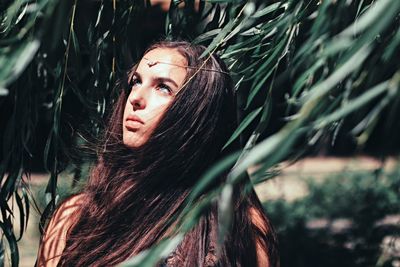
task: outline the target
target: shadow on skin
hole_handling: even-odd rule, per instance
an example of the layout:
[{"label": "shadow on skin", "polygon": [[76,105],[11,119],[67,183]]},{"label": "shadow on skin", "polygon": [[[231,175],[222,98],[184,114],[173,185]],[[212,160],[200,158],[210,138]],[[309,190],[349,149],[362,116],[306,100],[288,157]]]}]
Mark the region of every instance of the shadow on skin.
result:
[{"label": "shadow on skin", "polygon": [[47,226],[44,234],[41,240],[38,256],[38,267],[48,267],[57,266],[58,262],[66,244],[66,240],[68,232],[74,222],[74,218],[77,218],[77,214],[81,205],[82,201],[82,195],[75,195],[65,200],[57,209],[51,220]]}]

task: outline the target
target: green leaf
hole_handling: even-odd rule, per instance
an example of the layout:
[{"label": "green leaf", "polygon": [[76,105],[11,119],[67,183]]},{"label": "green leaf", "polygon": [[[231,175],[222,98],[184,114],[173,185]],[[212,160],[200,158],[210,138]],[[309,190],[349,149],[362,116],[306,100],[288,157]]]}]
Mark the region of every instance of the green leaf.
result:
[{"label": "green leaf", "polygon": [[320,118],[314,123],[314,128],[319,129],[325,127],[329,124],[342,118],[348,115],[348,114],[357,110],[384,92],[389,88],[389,81],[386,81],[377,85],[369,90],[368,90],[363,94],[355,99],[350,101],[345,105],[339,109],[329,114],[328,116]]},{"label": "green leaf", "polygon": [[15,194],[15,198],[17,205],[17,206],[19,210],[20,222],[20,234],[18,240],[17,238],[17,242],[20,241],[23,235],[25,228],[26,225],[25,224],[27,214],[25,214],[24,205],[20,196],[17,191]]},{"label": "green leaf", "polygon": [[342,65],[337,67],[335,71],[326,79],[322,82],[318,84],[311,89],[309,94],[308,94],[303,97],[303,101],[315,101],[328,92],[337,84],[341,81],[360,66],[368,56],[371,50],[369,46],[365,46],[355,53]]},{"label": "green leaf", "polygon": [[259,18],[266,15],[271,13],[277,10],[282,7],[287,8],[287,5],[283,5],[282,1],[280,1],[267,6],[264,8],[260,10],[258,10],[252,15],[250,16],[253,18]]},{"label": "green leaf", "polygon": [[354,21],[355,22],[340,33],[339,36],[355,36],[361,32],[367,29],[376,22],[381,20],[388,15],[387,12],[391,10],[396,10],[396,5],[398,6],[399,2],[390,0],[382,0],[376,1],[374,3],[364,14]]},{"label": "green leaf", "polygon": [[231,230],[233,215],[233,204],[232,202],[233,188],[232,184],[228,183],[226,183],[221,192],[220,197],[218,201],[218,242],[221,248],[224,243],[225,239],[225,237]]},{"label": "green leaf", "polygon": [[[20,53],[18,59],[15,63],[12,75],[13,75],[13,78],[17,77],[26,67],[31,61],[38,50],[40,45],[40,41],[36,39],[28,43],[23,49]],[[12,80],[10,79],[7,81],[9,82]]]},{"label": "green leaf", "polygon": [[80,49],[79,42],[75,33],[74,29],[71,30],[72,45],[73,44],[74,51],[78,56],[80,53]]},{"label": "green leaf", "polygon": [[207,40],[220,33],[220,29],[215,29],[211,30],[202,34],[195,38],[197,39],[193,40],[193,43],[201,43]]},{"label": "green leaf", "polygon": [[224,146],[223,149],[224,149],[228,146],[235,140],[239,137],[242,132],[248,127],[262,110],[263,108],[261,107],[251,112],[246,116],[238,127],[234,132],[227,142]]},{"label": "green leaf", "polygon": [[15,266],[16,267],[19,265],[19,253],[17,243],[17,241],[15,237],[10,224],[0,221],[0,227],[8,242],[11,254],[11,263],[13,267]]},{"label": "green leaf", "polygon": [[200,57],[201,58],[205,57],[207,55],[223,42],[224,38],[231,32],[236,23],[236,21],[235,20],[231,20],[219,33],[213,40],[212,42],[202,54]]},{"label": "green leaf", "polygon": [[162,241],[151,249],[146,250],[141,252],[137,255],[130,259],[117,266],[123,267],[154,267],[158,263],[160,259],[165,258],[176,248],[183,239],[183,234],[179,234],[171,238],[166,239]]},{"label": "green leaf", "polygon": [[187,204],[189,206],[193,203],[196,198],[201,195],[208,186],[222,173],[232,166],[238,158],[239,154],[239,152],[230,155],[221,160],[204,173],[197,183],[188,197]]}]

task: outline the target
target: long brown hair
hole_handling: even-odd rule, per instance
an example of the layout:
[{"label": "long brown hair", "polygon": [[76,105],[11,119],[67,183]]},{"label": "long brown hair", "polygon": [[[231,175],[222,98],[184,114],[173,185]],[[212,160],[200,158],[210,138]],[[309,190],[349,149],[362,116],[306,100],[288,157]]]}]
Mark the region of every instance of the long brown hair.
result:
[{"label": "long brown hair", "polygon": [[[223,146],[236,126],[234,93],[231,78],[225,65],[215,54],[206,60],[199,56],[205,51],[204,47],[181,41],[163,41],[152,45],[147,51],[159,48],[168,48],[175,49],[187,59],[188,66],[185,86],[176,96],[173,102],[146,143],[137,149],[127,148],[122,142],[122,116],[128,93],[127,77],[121,80],[121,93],[113,108],[99,153],[99,160],[92,170],[88,183],[82,192],[83,202],[75,221],[69,232],[67,243],[59,262],[60,266],[108,266],[117,264],[160,241],[173,226],[171,219],[182,211],[183,205],[193,187],[204,171],[233,148],[221,151]],[[245,196],[240,185],[236,190],[234,198],[235,211],[232,230],[227,236],[220,255],[216,253],[218,214],[217,208],[213,205],[201,219],[196,227],[189,232],[174,252],[167,260],[167,265],[180,266],[257,266],[256,240],[258,240],[269,259],[271,267],[277,263],[276,238],[259,201],[253,190]],[[264,227],[256,226],[249,215],[250,209],[256,210]],[[223,174],[214,185],[221,183],[225,178]],[[200,67],[208,70],[197,71]]]}]

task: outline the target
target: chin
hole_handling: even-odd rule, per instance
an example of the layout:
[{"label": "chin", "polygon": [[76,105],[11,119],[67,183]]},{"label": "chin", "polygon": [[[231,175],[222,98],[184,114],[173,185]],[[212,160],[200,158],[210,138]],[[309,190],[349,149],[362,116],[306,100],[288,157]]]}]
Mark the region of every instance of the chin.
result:
[{"label": "chin", "polygon": [[133,149],[139,147],[141,144],[138,142],[136,142],[132,140],[127,140],[126,142],[124,139],[123,144],[127,147]]},{"label": "chin", "polygon": [[144,144],[140,138],[124,137],[123,140],[123,144],[127,147],[133,149],[137,148]]}]

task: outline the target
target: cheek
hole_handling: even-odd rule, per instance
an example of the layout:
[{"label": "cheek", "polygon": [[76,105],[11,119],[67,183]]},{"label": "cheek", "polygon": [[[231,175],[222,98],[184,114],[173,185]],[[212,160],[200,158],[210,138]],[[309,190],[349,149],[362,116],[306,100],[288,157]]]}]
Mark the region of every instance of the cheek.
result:
[{"label": "cheek", "polygon": [[129,104],[130,103],[126,102],[124,107],[123,114],[123,120],[124,122],[126,117],[127,117],[129,110]]},{"label": "cheek", "polygon": [[151,109],[148,110],[149,114],[158,122],[161,118],[167,111],[172,103],[172,99],[162,99],[160,100],[159,100],[152,105]]},{"label": "cheek", "polygon": [[151,111],[149,114],[151,118],[152,123],[151,124],[151,128],[155,128],[159,123],[161,120],[161,119],[167,111],[168,109],[168,105],[162,105],[164,106],[159,106]]}]

